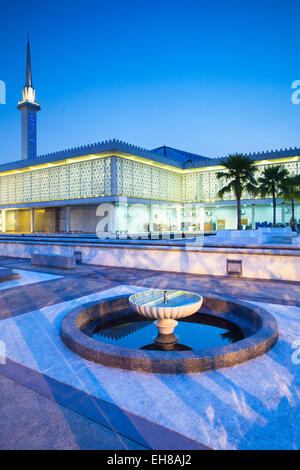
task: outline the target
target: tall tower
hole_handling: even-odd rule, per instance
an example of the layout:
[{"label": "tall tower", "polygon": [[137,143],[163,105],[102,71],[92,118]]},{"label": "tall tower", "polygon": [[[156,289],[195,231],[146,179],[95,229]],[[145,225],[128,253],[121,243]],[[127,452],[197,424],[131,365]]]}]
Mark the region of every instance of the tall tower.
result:
[{"label": "tall tower", "polygon": [[37,113],[40,109],[40,105],[35,102],[35,90],[32,84],[31,59],[29,39],[27,45],[27,57],[26,66],[25,85],[22,91],[23,100],[19,102],[17,107],[22,113],[22,159],[32,159],[36,158],[37,152]]}]

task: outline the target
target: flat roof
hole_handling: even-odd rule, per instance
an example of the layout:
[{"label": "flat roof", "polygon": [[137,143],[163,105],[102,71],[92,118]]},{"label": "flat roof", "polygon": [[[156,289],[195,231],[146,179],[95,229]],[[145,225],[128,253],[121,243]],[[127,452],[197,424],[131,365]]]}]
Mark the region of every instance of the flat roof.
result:
[{"label": "flat roof", "polygon": [[[202,168],[220,165],[221,160],[226,157],[216,158],[210,158],[170,147],[164,146],[149,150],[114,139],[68,149],[38,156],[33,159],[20,160],[0,165],[0,173],[51,163],[59,162],[63,163],[64,160],[86,156],[94,157],[95,158],[106,155],[112,155],[120,153],[135,156],[164,165],[184,170]],[[300,148],[294,148],[267,151],[245,154],[255,161],[285,159],[300,156]]]}]

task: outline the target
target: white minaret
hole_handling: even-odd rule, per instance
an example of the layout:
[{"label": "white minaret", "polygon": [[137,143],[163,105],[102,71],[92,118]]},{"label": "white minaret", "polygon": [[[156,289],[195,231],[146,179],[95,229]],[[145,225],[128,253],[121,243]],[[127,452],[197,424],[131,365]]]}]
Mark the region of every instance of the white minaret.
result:
[{"label": "white minaret", "polygon": [[36,158],[37,152],[37,113],[40,109],[40,105],[35,102],[35,90],[32,84],[31,59],[29,39],[27,45],[27,57],[26,68],[25,85],[22,91],[23,100],[19,102],[17,107],[22,113],[22,159],[32,159]]}]

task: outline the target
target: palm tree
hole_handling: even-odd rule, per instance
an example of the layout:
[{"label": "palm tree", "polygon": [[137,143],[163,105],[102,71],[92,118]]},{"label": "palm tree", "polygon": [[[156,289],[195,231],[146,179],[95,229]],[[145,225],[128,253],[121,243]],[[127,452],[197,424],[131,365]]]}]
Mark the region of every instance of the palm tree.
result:
[{"label": "palm tree", "polygon": [[225,194],[233,191],[237,200],[237,229],[242,230],[241,221],[241,199],[243,192],[256,193],[257,187],[257,183],[254,177],[254,173],[256,169],[253,165],[253,161],[248,157],[241,154],[233,154],[235,155],[230,155],[225,159],[221,160],[221,164],[226,171],[217,172],[217,179],[225,178],[225,180],[230,182],[218,192],[218,196],[222,199]]},{"label": "palm tree", "polygon": [[284,202],[291,201],[292,211],[292,215],[290,223],[293,231],[295,231],[296,220],[295,219],[295,201],[300,201],[300,175],[296,175],[294,176],[290,176],[284,179],[280,186],[279,196],[283,199]]},{"label": "palm tree", "polygon": [[260,196],[264,198],[269,195],[273,196],[272,197],[273,203],[273,228],[276,224],[276,196],[280,190],[280,185],[284,179],[288,176],[288,171],[280,165],[275,166],[269,166],[265,168],[262,175],[258,180],[259,185],[258,189]]}]

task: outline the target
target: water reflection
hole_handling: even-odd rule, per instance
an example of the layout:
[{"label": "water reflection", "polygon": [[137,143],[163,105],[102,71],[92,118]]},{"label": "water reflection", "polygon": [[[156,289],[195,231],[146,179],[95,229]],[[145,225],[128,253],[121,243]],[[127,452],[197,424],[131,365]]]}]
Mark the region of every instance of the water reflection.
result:
[{"label": "water reflection", "polygon": [[155,344],[154,339],[157,335],[157,329],[153,322],[147,320],[130,310],[127,310],[108,319],[100,319],[88,326],[84,332],[95,339],[105,343],[130,348],[147,350],[174,351],[183,351],[196,350],[204,348],[210,348],[233,343],[244,338],[242,331],[234,324],[225,320],[209,315],[198,313],[181,320],[176,328],[177,343],[169,344]]}]

